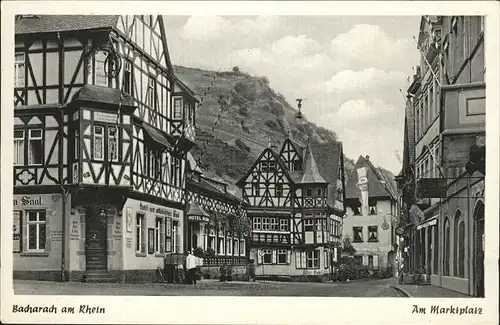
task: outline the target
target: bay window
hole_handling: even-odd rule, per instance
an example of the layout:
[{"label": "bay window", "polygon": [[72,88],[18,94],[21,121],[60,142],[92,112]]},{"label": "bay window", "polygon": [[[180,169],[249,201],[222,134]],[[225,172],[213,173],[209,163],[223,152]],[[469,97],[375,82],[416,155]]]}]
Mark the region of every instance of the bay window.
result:
[{"label": "bay window", "polygon": [[27,247],[29,251],[44,251],[46,248],[46,234],[47,230],[46,228],[47,224],[46,215],[46,211],[27,211],[28,218],[27,223],[27,229],[28,247]]},{"label": "bay window", "polygon": [[289,231],[288,222],[288,220],[286,219],[280,219],[280,229],[278,230],[283,231],[285,231],[283,232]]}]

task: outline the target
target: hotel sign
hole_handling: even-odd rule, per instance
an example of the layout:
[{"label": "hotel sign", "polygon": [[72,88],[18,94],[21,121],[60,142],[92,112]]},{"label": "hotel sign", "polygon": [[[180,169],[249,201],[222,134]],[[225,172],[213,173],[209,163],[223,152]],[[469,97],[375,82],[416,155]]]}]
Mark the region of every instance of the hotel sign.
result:
[{"label": "hotel sign", "polygon": [[418,180],[416,186],[416,194],[418,198],[446,198],[447,179],[443,178],[424,178]]},{"label": "hotel sign", "polygon": [[188,220],[191,221],[207,222],[208,223],[209,221],[209,217],[204,216],[190,215],[189,217],[188,215]]}]

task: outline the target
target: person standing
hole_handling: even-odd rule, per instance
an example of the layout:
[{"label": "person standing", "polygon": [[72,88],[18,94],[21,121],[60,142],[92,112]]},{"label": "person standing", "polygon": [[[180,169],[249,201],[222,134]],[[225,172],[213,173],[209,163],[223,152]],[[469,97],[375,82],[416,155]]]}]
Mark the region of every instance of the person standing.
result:
[{"label": "person standing", "polygon": [[197,268],[196,261],[196,257],[190,252],[192,251],[188,251],[188,254],[186,258],[187,279],[188,284],[196,284],[196,266]]}]

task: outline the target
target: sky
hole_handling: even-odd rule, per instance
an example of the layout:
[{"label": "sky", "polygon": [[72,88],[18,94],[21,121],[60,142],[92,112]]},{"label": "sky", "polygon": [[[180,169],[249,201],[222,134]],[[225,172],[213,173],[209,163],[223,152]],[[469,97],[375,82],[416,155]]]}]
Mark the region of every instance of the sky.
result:
[{"label": "sky", "polygon": [[203,69],[229,71],[236,65],[243,71],[256,76],[267,76],[273,89],[283,94],[291,105],[295,105],[295,98],[304,98],[302,110],[308,120],[335,132],[343,143],[345,155],[355,160],[361,155],[368,155],[374,164],[385,168],[396,174],[400,172],[401,166],[396,151],[402,156],[405,100],[399,89],[405,92],[409,84],[407,78],[413,74],[413,67],[419,64],[418,51],[413,37],[418,35],[420,16],[203,16],[165,16],[165,25],[172,64]]}]

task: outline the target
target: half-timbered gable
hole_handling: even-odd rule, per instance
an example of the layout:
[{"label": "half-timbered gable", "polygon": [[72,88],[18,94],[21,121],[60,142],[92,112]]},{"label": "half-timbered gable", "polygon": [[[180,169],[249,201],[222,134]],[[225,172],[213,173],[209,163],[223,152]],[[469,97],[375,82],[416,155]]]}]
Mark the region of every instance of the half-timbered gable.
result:
[{"label": "half-timbered gable", "polygon": [[298,143],[288,137],[283,143],[282,147],[280,151],[280,156],[287,168],[290,172],[303,171],[303,149]]},{"label": "half-timbered gable", "polygon": [[262,208],[271,207],[276,207],[291,208],[293,200],[293,190],[291,186],[292,181],[284,164],[276,152],[267,147],[262,153],[248,172],[238,183],[242,187],[243,199],[253,207],[258,207]]}]

